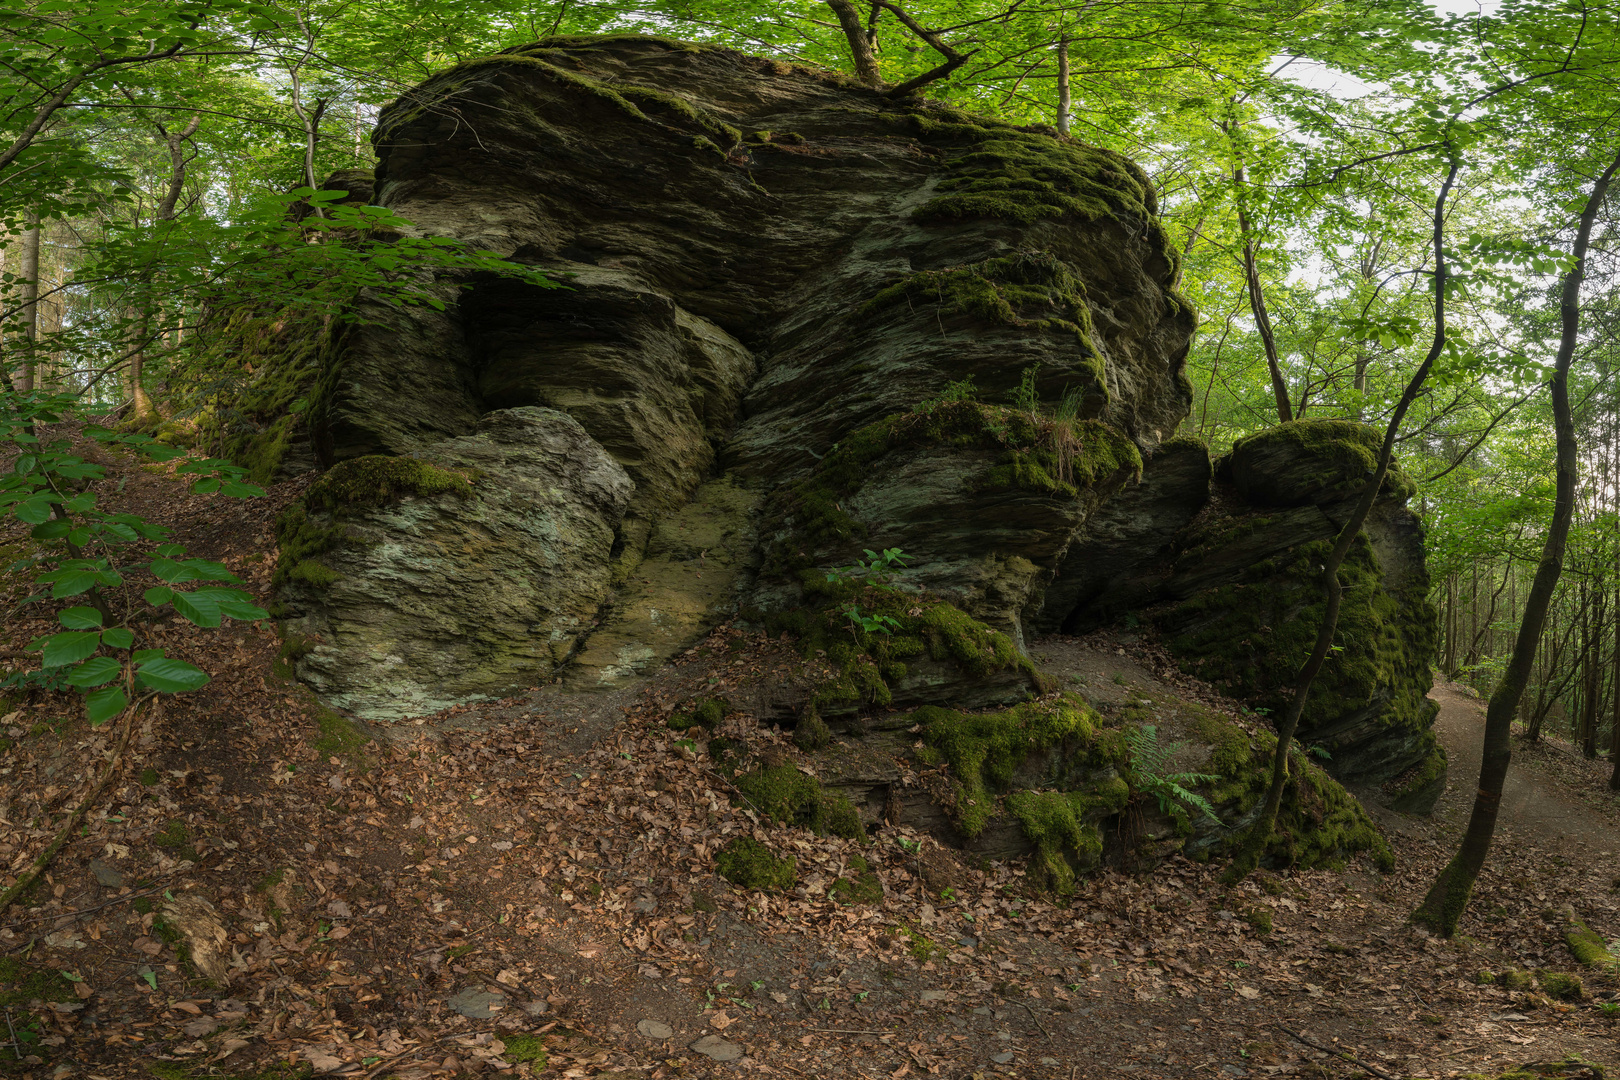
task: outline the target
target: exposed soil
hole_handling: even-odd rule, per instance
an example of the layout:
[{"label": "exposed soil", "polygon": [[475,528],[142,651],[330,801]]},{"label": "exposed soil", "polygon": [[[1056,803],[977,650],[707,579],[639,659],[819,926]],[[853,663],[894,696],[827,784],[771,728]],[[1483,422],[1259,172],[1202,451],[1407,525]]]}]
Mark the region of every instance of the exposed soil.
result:
[{"label": "exposed soil", "polygon": [[[344,1077],[519,1076],[1050,1077],[1451,1076],[1576,1053],[1613,1066],[1620,1020],[1606,1013],[1617,983],[1586,972],[1587,999],[1567,1002],[1473,980],[1479,970],[1570,967],[1557,909],[1570,904],[1608,938],[1620,937],[1615,833],[1542,772],[1515,772],[1515,805],[1456,942],[1437,941],[1404,922],[1456,841],[1473,787],[1467,753],[1478,737],[1478,703],[1441,687],[1441,736],[1454,756],[1451,782],[1432,821],[1384,814],[1398,869],[1263,873],[1228,889],[1215,868],[1174,859],[1150,876],[1098,875],[1065,904],[1034,893],[1017,865],[974,866],[906,828],[880,828],[866,845],[764,825],[664,720],[676,703],[699,691],[746,701],[797,663],[791,644],[723,628],[648,682],[609,698],[562,698],[553,690],[374,729],[366,746],[271,669],[279,645],[269,625],[208,632],[168,624],[149,629],[154,640],[216,674],[211,685],[149,711],[107,798],[29,900],[0,917],[0,998],[11,1026],[0,1032],[0,1073],[34,1077],[255,1076],[276,1061]],[[0,719],[12,746],[0,758],[0,857],[14,873],[46,843],[111,745],[111,733],[86,728],[74,695],[37,695]],[[196,553],[223,560],[262,592],[273,560],[272,512],[294,489],[249,505],[189,494],[178,480],[113,462],[128,508],[171,524]],[[1236,707],[1163,665],[1153,645],[1128,634],[1035,642],[1031,652],[1103,708],[1118,707],[1138,687]],[[733,836],[753,836],[797,860],[799,887],[787,895],[742,892],[715,875],[713,851]],[[187,916],[164,911],[169,898],[207,900],[226,936],[226,971],[208,980],[186,956]],[[739,710],[720,729],[784,760],[805,760],[782,735]],[[857,855],[872,863],[882,898],[845,907],[827,895]],[[37,604],[7,626],[11,650],[50,625]],[[739,1057],[723,1063],[688,1048],[709,1035],[713,1052]]]}]

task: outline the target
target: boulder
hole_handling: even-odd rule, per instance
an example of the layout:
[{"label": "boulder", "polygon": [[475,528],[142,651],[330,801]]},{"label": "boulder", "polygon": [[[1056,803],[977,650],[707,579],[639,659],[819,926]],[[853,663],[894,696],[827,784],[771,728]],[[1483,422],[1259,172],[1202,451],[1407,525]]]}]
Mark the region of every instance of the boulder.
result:
[{"label": "boulder", "polygon": [[[1324,603],[1318,567],[1375,467],[1380,434],[1362,425],[1331,421],[1284,424],[1240,441],[1214,468],[1198,444],[1171,443],[1146,463],[1143,484],[1120,493],[1095,515],[1049,591],[1041,622],[1083,632],[1142,611],[1184,668],[1271,716],[1285,710],[1299,669],[1313,645]],[[1340,574],[1345,589],[1333,651],[1314,683],[1296,735],[1335,777],[1403,811],[1426,813],[1445,787],[1445,755],[1430,731],[1437,708],[1427,697],[1438,644],[1436,615],[1429,602],[1421,523],[1405,505],[1413,482],[1392,468]]]},{"label": "boulder", "polygon": [[543,678],[572,654],[611,589],[610,557],[616,532],[635,488],[623,469],[570,416],[552,409],[528,407],[488,413],[471,434],[423,446],[411,457],[372,456],[350,459],[325,474],[280,524],[281,558],[277,573],[289,633],[312,644],[296,662],[296,674],[331,703],[369,719],[428,714],[456,703],[497,697]]}]

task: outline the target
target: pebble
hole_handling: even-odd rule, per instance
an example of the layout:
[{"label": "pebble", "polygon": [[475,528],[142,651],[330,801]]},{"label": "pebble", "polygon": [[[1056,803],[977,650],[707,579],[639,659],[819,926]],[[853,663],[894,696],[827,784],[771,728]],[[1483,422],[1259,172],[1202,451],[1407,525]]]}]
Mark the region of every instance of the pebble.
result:
[{"label": "pebble", "polygon": [[969,936],[965,936],[958,939],[958,944],[968,948],[976,948],[978,941],[977,937]]},{"label": "pebble", "polygon": [[674,1033],[673,1028],[668,1024],[661,1021],[649,1019],[639,1020],[636,1026],[638,1032],[647,1038],[662,1040],[671,1038]]},{"label": "pebble", "polygon": [[654,898],[648,897],[641,897],[632,902],[631,906],[636,912],[647,914],[652,914],[656,912],[657,908],[657,902]]},{"label": "pebble", "polygon": [[950,995],[949,992],[940,990],[923,990],[920,994],[921,1000],[926,1001],[941,1001],[948,1000]]},{"label": "pebble", "polygon": [[446,1002],[456,1012],[467,1017],[477,1019],[488,1019],[505,1004],[505,995],[494,994],[478,988],[469,988],[452,995]]},{"label": "pebble", "polygon": [[740,1046],[716,1035],[706,1035],[688,1046],[692,1051],[720,1062],[728,1062],[737,1060],[742,1057],[743,1052]]},{"label": "pebble", "polygon": [[109,864],[100,859],[92,859],[88,865],[99,885],[108,888],[120,888],[124,882],[123,876]]},{"label": "pebble", "polygon": [[982,1006],[972,1009],[973,1015],[988,1016],[992,1015],[992,1011],[989,1007]]},{"label": "pebble", "polygon": [[1000,1064],[1004,1064],[1012,1062],[1015,1058],[1015,1054],[1009,1051],[992,1055],[990,1060],[995,1063]]},{"label": "pebble", "polygon": [[1059,1059],[1047,1056],[1044,1056],[1038,1059],[1040,1064],[1050,1066],[1059,1065],[1060,1063]]}]

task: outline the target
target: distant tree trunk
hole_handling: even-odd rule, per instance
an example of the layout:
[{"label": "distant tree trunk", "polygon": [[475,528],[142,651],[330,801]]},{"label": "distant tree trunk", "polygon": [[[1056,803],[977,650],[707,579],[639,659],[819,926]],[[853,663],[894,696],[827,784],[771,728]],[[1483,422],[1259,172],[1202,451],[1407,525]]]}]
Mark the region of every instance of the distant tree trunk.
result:
[{"label": "distant tree trunk", "polygon": [[23,279],[20,288],[22,305],[21,310],[24,360],[16,387],[25,393],[36,390],[36,359],[34,348],[38,334],[38,285],[41,232],[39,215],[35,211],[28,214],[28,226],[22,237],[20,275]]},{"label": "distant tree trunk", "polygon": [[1069,46],[1070,38],[1066,35],[1061,35],[1057,47],[1058,73],[1056,127],[1061,134],[1070,135],[1071,107],[1071,79]]},{"label": "distant tree trunk", "polygon": [[860,15],[851,0],[826,0],[827,5],[832,9],[838,20],[847,40],[858,79],[862,84],[875,89],[882,89],[886,85],[880,74],[876,58],[866,28],[862,25]]},{"label": "distant tree trunk", "polygon": [[1556,502],[1537,571],[1530,591],[1513,653],[1487,708],[1481,770],[1470,821],[1457,853],[1442,871],[1412,918],[1448,938],[1454,935],[1490,849],[1511,757],[1511,721],[1525,688],[1541,632],[1561,571],[1575,503],[1578,459],[1569,395],[1568,376],[1579,336],[1581,287],[1592,229],[1620,163],[1620,152],[1595,181],[1584,205],[1572,252],[1575,261],[1563,278],[1560,301],[1561,335],[1550,390],[1556,438]]}]

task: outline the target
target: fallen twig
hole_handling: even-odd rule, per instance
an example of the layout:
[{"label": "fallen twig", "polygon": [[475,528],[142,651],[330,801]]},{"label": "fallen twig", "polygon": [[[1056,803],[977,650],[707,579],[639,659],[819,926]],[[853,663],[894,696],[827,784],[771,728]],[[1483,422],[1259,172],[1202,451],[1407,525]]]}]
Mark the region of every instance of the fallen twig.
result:
[{"label": "fallen twig", "polygon": [[1019,1005],[1025,1009],[1029,1014],[1043,1036],[1049,1040],[1051,1037],[1039,1020],[1033,1010],[1028,1005],[1021,1001],[1015,1001],[1014,1003]]},{"label": "fallen twig", "polygon": [[1376,1076],[1389,1080],[1399,1080],[1395,1076],[1357,1058],[1346,1051],[1339,1049],[1320,1045],[1289,1029],[1280,1025],[1272,1025],[1278,1030],[1286,1034],[1300,1042],[1317,1050],[1336,1055]]},{"label": "fallen twig", "polygon": [[805,1030],[823,1033],[858,1034],[867,1035],[892,1035],[896,1032],[876,1030],[838,1029],[811,1029],[805,1029]]},{"label": "fallen twig", "polygon": [[139,707],[156,695],[148,694],[134,701],[122,715],[124,726],[112,755],[102,773],[86,796],[53,840],[13,885],[0,894],[0,913],[5,912],[15,900],[34,883],[82,823],[90,808],[101,796],[118,768],[137,722]]},{"label": "fallen twig", "polygon": [[132,892],[91,907],[63,913],[52,913],[32,918],[19,919],[7,924],[0,924],[0,928],[8,929],[18,927],[39,919],[57,920],[75,918],[113,906],[159,893],[169,887],[167,886],[172,877],[163,879],[165,883],[139,892]]},{"label": "fallen twig", "polygon": [[493,1033],[494,1028],[486,1031],[459,1032],[413,1047],[378,1064],[365,1073],[360,1074],[362,1080],[369,1080],[397,1062],[414,1054],[422,1052],[431,1047],[462,1037]]}]

